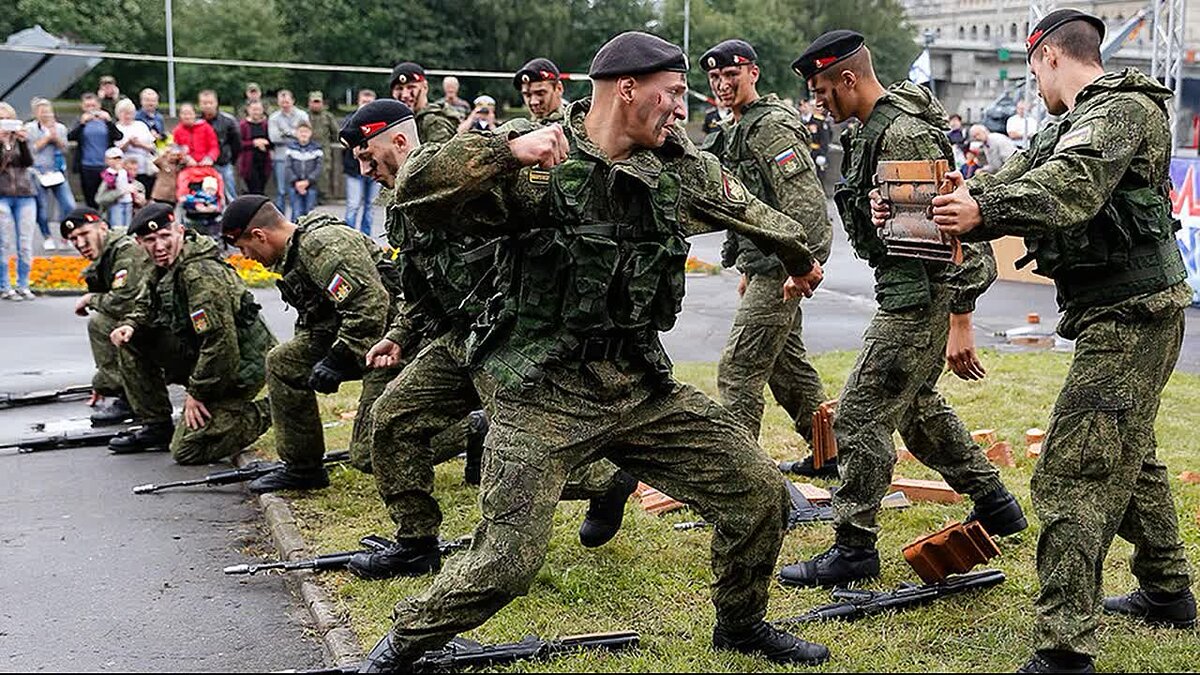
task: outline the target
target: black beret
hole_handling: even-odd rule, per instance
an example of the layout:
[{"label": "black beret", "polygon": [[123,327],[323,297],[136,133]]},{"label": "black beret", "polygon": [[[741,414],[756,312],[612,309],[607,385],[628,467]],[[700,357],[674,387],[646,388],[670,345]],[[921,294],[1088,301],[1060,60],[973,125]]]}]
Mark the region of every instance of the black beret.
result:
[{"label": "black beret", "polygon": [[136,213],[129,228],[129,233],[138,236],[145,236],[164,228],[171,226],[175,220],[174,208],[169,205],[157,202],[153,202],[148,204]]},{"label": "black beret", "polygon": [[757,55],[751,44],[739,39],[730,39],[720,43],[705,52],[701,59],[701,67],[707,71],[732,66],[738,66],[751,64],[757,62]]},{"label": "black beret", "polygon": [[865,37],[856,31],[842,29],[827,32],[815,39],[803,53],[792,64],[793,71],[807,80],[838,62],[858,52],[865,44]]},{"label": "black beret", "polygon": [[423,81],[427,79],[425,72],[422,66],[413,62],[402,62],[394,66],[389,83],[389,87],[394,87],[397,83],[404,84],[411,82],[416,82]]},{"label": "black beret", "polygon": [[1099,17],[1073,9],[1059,9],[1046,14],[1033,29],[1026,41],[1027,59],[1031,59],[1034,52],[1043,40],[1052,32],[1069,22],[1079,20],[1086,21],[1098,30],[1102,42],[1106,33],[1106,25]]},{"label": "black beret", "polygon": [[222,217],[222,234],[224,239],[231,243],[237,240],[249,225],[260,209],[272,200],[262,195],[251,194],[241,196],[232,201],[226,209]]},{"label": "black beret", "polygon": [[76,207],[63,217],[60,224],[60,233],[63,238],[67,238],[74,229],[83,225],[90,223],[95,223],[104,221],[103,216],[97,211],[89,207]]},{"label": "black beret", "polygon": [[343,146],[349,149],[359,146],[393,126],[414,117],[412,110],[406,105],[394,99],[378,99],[362,106],[346,118],[339,133],[339,139]]},{"label": "black beret", "polygon": [[535,58],[528,62],[518,70],[514,76],[513,85],[519,91],[522,85],[526,83],[545,81],[559,81],[561,73],[558,67],[551,60],[544,58]]},{"label": "black beret", "polygon": [[600,48],[593,59],[588,75],[593,79],[609,79],[627,75],[635,75],[665,71],[676,72],[687,72],[688,66],[687,59],[681,48],[659,37],[644,32],[628,31],[613,38]]}]

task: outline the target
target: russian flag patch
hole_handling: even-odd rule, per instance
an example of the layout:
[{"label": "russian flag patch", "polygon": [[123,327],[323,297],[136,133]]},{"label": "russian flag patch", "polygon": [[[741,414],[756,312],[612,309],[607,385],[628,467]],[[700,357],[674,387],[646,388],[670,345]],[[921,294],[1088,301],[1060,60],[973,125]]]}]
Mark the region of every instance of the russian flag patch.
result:
[{"label": "russian flag patch", "polygon": [[353,290],[350,284],[340,273],[336,273],[327,287],[328,292],[335,302],[340,302],[346,299]]},{"label": "russian flag patch", "polygon": [[774,161],[785,177],[791,177],[800,173],[803,165],[799,160],[800,158],[794,147],[788,147],[774,157]]},{"label": "russian flag patch", "polygon": [[797,159],[796,153],[794,148],[788,148],[774,157],[774,161],[781,167]]},{"label": "russian flag patch", "polygon": [[200,308],[190,314],[191,321],[195,332],[198,334],[205,332],[209,326],[206,313],[204,309]]}]

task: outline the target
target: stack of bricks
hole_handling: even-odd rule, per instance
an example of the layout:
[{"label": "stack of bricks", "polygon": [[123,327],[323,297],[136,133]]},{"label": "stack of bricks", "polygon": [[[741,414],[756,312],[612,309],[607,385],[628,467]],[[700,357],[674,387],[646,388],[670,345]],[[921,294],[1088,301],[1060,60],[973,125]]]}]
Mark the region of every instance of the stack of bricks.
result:
[{"label": "stack of bricks", "polygon": [[634,494],[643,510],[655,515],[660,515],[684,508],[685,504],[669,496],[650,486],[639,482]]},{"label": "stack of bricks", "polygon": [[1000,550],[991,537],[977,520],[966,523],[954,523],[939,531],[921,538],[905,547],[903,553],[906,560],[925,583],[937,583],[946,579],[949,575],[969,572],[976,565],[985,563],[1000,554]]},{"label": "stack of bricks", "polygon": [[813,414],[812,427],[812,443],[813,469],[818,470],[837,456],[837,445],[833,430],[833,422],[838,400],[834,399],[821,403]]},{"label": "stack of bricks", "polygon": [[1039,428],[1031,428],[1026,431],[1027,458],[1036,458],[1040,456],[1045,436],[1045,431]]}]

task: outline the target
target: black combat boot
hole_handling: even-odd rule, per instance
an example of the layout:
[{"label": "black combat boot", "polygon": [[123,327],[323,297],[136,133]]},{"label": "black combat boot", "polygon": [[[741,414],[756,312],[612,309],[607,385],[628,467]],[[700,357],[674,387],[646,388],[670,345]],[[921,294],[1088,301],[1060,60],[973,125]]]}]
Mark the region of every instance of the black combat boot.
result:
[{"label": "black combat boot", "polygon": [[465,454],[466,458],[464,472],[464,482],[469,485],[479,486],[481,482],[481,475],[482,459],[484,448],[484,440],[487,434],[489,426],[488,420],[483,410],[471,412],[468,416],[467,443]]},{"label": "black combat boot", "polygon": [[966,521],[978,520],[987,532],[993,536],[1006,536],[1015,534],[1027,528],[1028,524],[1022,509],[1012,494],[1002,487],[974,500],[974,506]]},{"label": "black combat boot", "polygon": [[1103,608],[1106,613],[1127,616],[1135,619],[1139,619],[1152,626],[1185,629],[1196,626],[1197,612],[1195,597],[1189,588],[1177,593],[1155,592],[1138,589],[1126,595],[1103,599]]},{"label": "black combat boot", "polygon": [[268,493],[286,489],[298,490],[320,489],[330,485],[327,469],[323,465],[312,469],[298,470],[285,465],[264,476],[259,477],[248,484],[249,491],[256,494]]},{"label": "black combat boot", "polygon": [[123,432],[109,441],[109,450],[111,454],[129,454],[143,452],[167,451],[174,432],[174,425],[170,422],[161,422],[148,424],[128,432]]},{"label": "black combat boot", "polygon": [[772,662],[782,664],[817,665],[829,659],[830,652],[824,645],[808,642],[781,630],[763,621],[759,621],[751,626],[736,629],[726,628],[719,624],[714,628],[712,642],[714,649],[730,650],[763,657]]},{"label": "black combat boot", "polygon": [[880,573],[880,560],[877,550],[873,548],[857,548],[836,544],[828,550],[807,561],[799,562],[783,567],[777,575],[781,584],[807,587],[816,586],[834,586],[877,577]]},{"label": "black combat boot", "polygon": [[613,485],[602,495],[591,499],[586,516],[579,529],[579,541],[585,547],[593,548],[601,546],[611,540],[620,529],[623,519],[626,503],[638,484],[637,479],[623,471],[618,471],[613,478]]},{"label": "black combat boot", "polygon": [[367,579],[385,579],[401,576],[415,577],[436,572],[440,569],[441,555],[436,537],[417,537],[415,538],[400,538],[390,547],[382,551],[361,552],[353,555],[348,564],[348,570],[357,576]]},{"label": "black combat boot", "polygon": [[107,403],[93,412],[90,417],[91,424],[94,426],[105,426],[123,423],[134,418],[134,412],[127,402],[122,397],[114,397]]},{"label": "black combat boot", "polygon": [[1092,656],[1074,652],[1059,650],[1038,650],[1029,661],[1018,669],[1017,673],[1096,673]]},{"label": "black combat boot", "polygon": [[823,463],[820,469],[813,469],[813,458],[811,455],[800,461],[787,461],[779,463],[778,467],[781,472],[813,478],[835,479],[839,478],[837,457],[833,458]]},{"label": "black combat boot", "polygon": [[360,665],[357,673],[386,673],[411,672],[414,660],[410,658],[403,657],[392,644],[390,630],[371,650]]}]

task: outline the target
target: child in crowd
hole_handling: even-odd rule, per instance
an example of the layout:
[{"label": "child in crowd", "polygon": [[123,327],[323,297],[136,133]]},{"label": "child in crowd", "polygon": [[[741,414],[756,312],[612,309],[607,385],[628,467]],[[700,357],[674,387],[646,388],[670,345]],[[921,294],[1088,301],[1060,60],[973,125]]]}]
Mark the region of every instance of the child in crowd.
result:
[{"label": "child in crowd", "polygon": [[320,145],[312,141],[313,131],[308,121],[301,121],[295,129],[296,139],[289,143],[286,152],[286,162],[285,173],[290,195],[293,221],[310,212],[317,205],[317,182],[322,172],[323,152]]},{"label": "child in crowd", "polygon": [[147,197],[145,185],[141,182],[135,179],[141,167],[141,164],[138,157],[134,156],[126,156],[123,161],[123,167],[129,179],[130,194],[132,199],[132,213],[136,214],[147,202]]},{"label": "child in crowd", "polygon": [[176,202],[177,179],[179,171],[186,166],[186,150],[183,146],[175,145],[170,145],[153,161],[158,170],[150,197],[154,201],[174,206]]},{"label": "child in crowd", "polygon": [[185,210],[190,213],[206,214],[219,212],[219,186],[216,177],[209,176],[202,179],[200,190],[194,190],[185,196],[183,203]]},{"label": "child in crowd", "polygon": [[119,148],[111,147],[105,151],[106,168],[101,175],[101,181],[95,197],[100,209],[108,209],[108,222],[111,227],[128,227],[132,219],[133,197],[134,188],[130,185],[137,173],[130,175],[124,167],[124,154]]},{"label": "child in crowd", "polygon": [[982,145],[979,141],[975,141],[966,146],[964,150],[964,163],[960,166],[959,170],[964,179],[971,179],[979,168],[979,155]]}]

